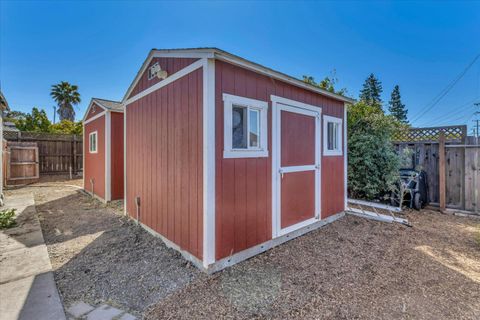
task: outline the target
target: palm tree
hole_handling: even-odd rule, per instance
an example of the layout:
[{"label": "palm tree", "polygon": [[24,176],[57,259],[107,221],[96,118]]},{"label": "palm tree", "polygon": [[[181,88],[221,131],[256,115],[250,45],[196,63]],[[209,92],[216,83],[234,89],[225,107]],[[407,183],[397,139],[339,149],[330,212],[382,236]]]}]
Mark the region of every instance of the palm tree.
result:
[{"label": "palm tree", "polygon": [[65,119],[69,120],[74,121],[75,115],[75,111],[73,106],[81,102],[80,96],[77,85],[71,85],[69,82],[62,81],[58,84],[52,85],[52,89],[50,94],[56,102],[58,106],[57,110],[60,120],[64,120]]}]

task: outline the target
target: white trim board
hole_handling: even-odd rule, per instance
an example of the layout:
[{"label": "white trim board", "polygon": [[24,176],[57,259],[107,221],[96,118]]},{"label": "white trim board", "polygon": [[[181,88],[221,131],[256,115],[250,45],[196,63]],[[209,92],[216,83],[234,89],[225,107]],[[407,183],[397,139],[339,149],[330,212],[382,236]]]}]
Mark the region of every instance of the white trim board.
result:
[{"label": "white trim board", "polygon": [[[247,158],[268,157],[268,102],[229,94],[223,93],[224,123],[224,135],[223,158]],[[233,105],[247,108],[247,116],[245,120],[247,128],[246,132],[247,136],[247,144],[246,148],[239,149],[241,148],[234,149],[232,146],[232,119]],[[249,146],[249,128],[250,124],[249,117],[249,110],[254,110],[258,112],[259,116],[258,122],[259,128],[259,147],[253,148]]]},{"label": "white trim board", "polygon": [[203,178],[203,262],[204,268],[215,261],[215,240],[216,236],[215,219],[215,164],[215,72],[215,60],[204,58],[200,61],[203,67]]},{"label": "white trim board", "polygon": [[[322,157],[321,148],[321,118],[322,108],[315,106],[277,96],[271,95],[272,105],[272,200],[272,237],[273,239],[321,220],[321,169],[322,171],[321,162]],[[281,111],[286,111],[306,115],[314,118],[315,124],[315,139],[314,143],[315,149],[315,163],[303,166],[295,166],[282,168],[280,163],[281,147]],[[315,171],[315,180],[314,184],[315,192],[315,208],[314,217],[283,229],[281,227],[281,177],[284,173],[291,172],[297,172],[300,171]]]},{"label": "white trim board", "polygon": [[123,101],[127,100],[127,99],[135,87],[138,83],[141,77],[147,69],[148,65],[149,65],[153,58],[163,57],[168,58],[196,58],[200,59],[205,58],[214,58],[214,54],[209,50],[198,49],[194,51],[192,50],[170,49],[152,49],[147,56],[141,66],[134,79],[128,88],[122,100]]},{"label": "white trim board", "polygon": [[85,125],[105,115],[107,111],[102,111],[102,112],[84,121],[83,122],[84,126]]},{"label": "white trim board", "polygon": [[[323,156],[343,156],[343,151],[342,138],[344,130],[342,130],[343,120],[340,118],[324,115],[323,118]],[[338,125],[337,134],[338,134],[337,141],[339,149],[329,150],[327,149],[328,143],[328,123],[334,123]]]},{"label": "white trim board", "polygon": [[[90,132],[89,133],[88,138],[89,136],[88,145],[88,153],[91,154],[97,154],[98,152],[98,132],[97,130]],[[95,149],[93,152],[91,149],[91,136],[92,136],[95,135]]]},{"label": "white trim board", "polygon": [[111,113],[107,111],[105,119],[105,198],[106,202],[111,201]]},{"label": "white trim board", "polygon": [[344,209],[345,211],[348,206],[348,140],[347,142],[348,137],[347,134],[348,134],[347,130],[348,124],[347,118],[348,114],[348,104],[344,102],[344,131],[343,135],[344,147],[343,151],[344,159]]},{"label": "white trim board", "polygon": [[227,257],[223,258],[208,266],[207,270],[203,270],[210,274],[217,272],[262,253],[272,248],[310,232],[320,228],[337,220],[345,216],[345,212],[341,212],[320,220],[316,220],[316,222],[300,228],[287,234],[282,235],[278,237],[239,252]]},{"label": "white trim board", "polygon": [[204,60],[199,60],[195,62],[182,69],[163,80],[152,86],[146,89],[134,96],[128,99],[123,103],[126,109],[128,105],[138,100],[159,89],[175,81],[196,70],[204,66],[205,63]]},{"label": "white trim board", "polygon": [[342,96],[314,86],[306,83],[303,81],[269,68],[216,48],[193,48],[191,49],[154,49],[150,51],[147,57],[144,61],[139,71],[130,85],[122,101],[125,101],[131,93],[148,66],[151,60],[155,57],[191,58],[207,59],[215,58],[253,71],[285,82],[298,87],[341,101],[351,103],[355,103],[354,99]]},{"label": "white trim board", "polygon": [[91,108],[93,105],[94,104],[105,111],[107,110],[106,108],[98,103],[92,98],[90,102],[89,106],[88,106],[83,118],[82,119],[83,123],[84,122],[88,119],[86,119],[89,113]]}]

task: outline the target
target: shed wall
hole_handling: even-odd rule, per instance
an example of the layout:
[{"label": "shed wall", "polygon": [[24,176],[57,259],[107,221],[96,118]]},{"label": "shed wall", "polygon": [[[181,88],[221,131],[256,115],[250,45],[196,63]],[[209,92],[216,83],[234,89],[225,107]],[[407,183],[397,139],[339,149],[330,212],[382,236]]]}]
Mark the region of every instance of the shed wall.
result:
[{"label": "shed wall", "polygon": [[103,107],[101,107],[97,104],[94,102],[88,113],[86,117],[86,121],[87,120],[93,117],[98,114],[103,113],[101,112],[105,111]]},{"label": "shed wall", "polygon": [[123,113],[117,112],[111,112],[111,181],[111,200],[118,200],[123,198],[124,192],[124,145],[124,118]]},{"label": "shed wall", "polygon": [[[216,149],[216,259],[220,259],[271,239],[272,235],[272,214],[271,210],[272,196],[272,157],[272,106],[270,95],[275,95],[313,105],[322,107],[322,114],[340,118],[344,118],[344,103],[310,91],[293,86],[284,82],[273,79],[225,62],[217,60],[215,67]],[[223,159],[224,133],[224,107],[222,97],[223,93],[231,94],[265,101],[269,102],[268,119],[268,146],[269,156],[261,158]],[[321,219],[344,210],[344,156],[339,156],[322,157]]]},{"label": "shed wall", "polygon": [[[136,218],[135,197],[140,196],[140,221],[147,226],[165,237],[198,258],[202,260],[203,248],[203,118],[202,112],[203,98],[203,73],[201,68],[126,106],[126,156],[127,212],[132,218]],[[172,65],[179,65],[175,61]]]},{"label": "shed wall", "polygon": [[[92,178],[94,181],[94,185],[93,189],[94,194],[103,199],[105,199],[105,115],[104,115],[84,125],[84,144],[83,142],[85,159],[84,178],[84,189],[92,193],[92,189],[90,181]],[[89,134],[97,130],[97,153],[89,153]]]},{"label": "shed wall", "polygon": [[178,71],[186,67],[199,59],[192,58],[161,58],[157,57],[152,59],[148,65],[145,72],[142,75],[134,88],[128,98],[130,98],[154,85],[162,80],[158,78],[148,79],[148,69],[154,64],[158,62],[162,69],[163,70],[167,71],[168,75],[169,76]]}]

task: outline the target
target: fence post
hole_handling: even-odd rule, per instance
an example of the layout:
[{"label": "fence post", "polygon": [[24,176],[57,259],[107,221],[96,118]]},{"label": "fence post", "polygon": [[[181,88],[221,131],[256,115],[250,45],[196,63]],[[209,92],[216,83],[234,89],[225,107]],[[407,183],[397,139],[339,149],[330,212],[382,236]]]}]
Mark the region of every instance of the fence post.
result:
[{"label": "fence post", "polygon": [[446,186],[445,153],[445,134],[443,130],[439,134],[439,203],[441,212],[445,212],[446,208]]},{"label": "fence post", "polygon": [[73,140],[72,144],[73,146],[73,158],[71,163],[72,165],[73,174],[76,175],[77,173],[77,150],[76,145],[77,147],[76,135],[73,135]]}]

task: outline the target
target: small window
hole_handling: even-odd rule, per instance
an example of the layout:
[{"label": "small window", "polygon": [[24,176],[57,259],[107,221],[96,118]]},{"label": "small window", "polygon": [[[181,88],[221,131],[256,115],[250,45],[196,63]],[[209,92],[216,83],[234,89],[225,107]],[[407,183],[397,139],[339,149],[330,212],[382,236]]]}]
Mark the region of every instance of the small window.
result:
[{"label": "small window", "polygon": [[223,94],[224,104],[224,158],[231,158],[258,157],[264,157],[268,156],[267,139],[267,117],[268,103],[263,101],[256,100],[232,95]]},{"label": "small window", "polygon": [[97,153],[97,133],[96,131],[89,134],[89,152],[92,153]]},{"label": "small window", "polygon": [[324,155],[329,156],[342,155],[342,119],[328,116],[324,116]]}]

